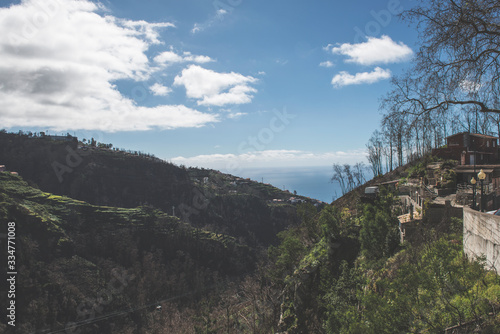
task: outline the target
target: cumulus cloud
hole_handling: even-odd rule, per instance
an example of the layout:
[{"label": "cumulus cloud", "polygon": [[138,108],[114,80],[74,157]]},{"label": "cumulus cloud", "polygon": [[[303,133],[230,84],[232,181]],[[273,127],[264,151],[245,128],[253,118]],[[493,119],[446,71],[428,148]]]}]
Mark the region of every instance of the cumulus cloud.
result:
[{"label": "cumulus cloud", "polygon": [[[5,127],[41,127],[56,130],[91,130],[114,131],[148,130],[153,128],[170,129],[181,127],[199,127],[218,120],[217,116],[200,112],[182,105],[162,105],[154,107],[143,107],[120,93],[114,84],[115,80],[130,80],[138,82],[147,80],[156,69],[152,67],[145,53],[152,44],[160,44],[158,28],[173,27],[171,23],[153,23],[125,20],[101,14],[101,7],[88,0],[46,0],[24,0],[20,4],[0,9],[0,81],[0,124]],[[162,92],[167,91],[159,85],[152,88]]]},{"label": "cumulus cloud", "polygon": [[367,41],[363,43],[351,44],[347,43],[334,47],[328,46],[326,50],[330,49],[333,54],[338,54],[348,56],[347,62],[363,65],[384,64],[406,61],[414,54],[410,47],[401,42],[397,43],[392,40],[389,36],[383,35],[381,38],[369,37]]},{"label": "cumulus cloud", "polygon": [[176,76],[174,80],[174,86],[184,86],[186,90],[186,95],[190,98],[198,99],[197,105],[216,106],[223,106],[229,104],[243,104],[251,102],[253,96],[251,94],[256,92],[256,89],[248,85],[257,81],[257,79],[250,76],[245,76],[241,74],[233,72],[229,73],[219,73],[212,70],[206,69],[196,65],[191,65],[182,71],[181,75]]},{"label": "cumulus cloud", "polygon": [[151,92],[155,95],[160,96],[166,96],[172,92],[172,89],[168,87],[162,85],[158,83],[156,83],[149,87],[149,88]]},{"label": "cumulus cloud", "polygon": [[189,166],[196,166],[223,170],[234,169],[233,171],[244,168],[263,167],[280,167],[303,166],[326,166],[330,165],[334,162],[339,163],[355,163],[366,159],[366,154],[365,150],[355,150],[346,152],[342,151],[317,153],[298,150],[265,150],[261,151],[257,151],[234,154],[219,154],[201,155],[190,157],[183,157],[181,156],[170,159],[173,163]]},{"label": "cumulus cloud", "polygon": [[325,61],[323,62],[322,62],[318,65],[322,67],[330,68],[334,66],[333,62],[329,61]]},{"label": "cumulus cloud", "polygon": [[210,57],[202,55],[193,55],[189,52],[185,52],[181,55],[176,53],[173,51],[166,51],[161,53],[154,58],[154,61],[159,64],[168,65],[176,63],[182,63],[191,62],[201,64],[210,62],[214,61]]},{"label": "cumulus cloud", "polygon": [[331,82],[334,87],[338,88],[349,85],[365,84],[371,84],[381,80],[391,78],[391,71],[387,69],[383,69],[377,66],[372,72],[365,72],[357,73],[353,75],[345,71],[343,71],[333,77]]},{"label": "cumulus cloud", "polygon": [[156,23],[150,23],[143,20],[138,21],[126,20],[122,20],[118,19],[108,16],[107,18],[112,21],[118,20],[122,25],[129,28],[133,31],[135,35],[142,35],[146,37],[151,43],[156,44],[163,44],[159,39],[158,28],[171,27],[176,27],[173,23],[168,22]]}]

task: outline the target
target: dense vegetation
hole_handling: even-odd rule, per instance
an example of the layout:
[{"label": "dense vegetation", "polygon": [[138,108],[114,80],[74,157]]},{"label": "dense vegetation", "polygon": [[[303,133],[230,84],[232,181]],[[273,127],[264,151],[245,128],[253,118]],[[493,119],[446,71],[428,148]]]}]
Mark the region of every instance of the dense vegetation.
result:
[{"label": "dense vegetation", "polygon": [[[361,203],[355,195],[346,202],[341,200],[320,210],[309,202],[297,206],[269,202],[270,197],[285,199],[290,195],[269,186],[208,170],[185,169],[148,158],[105,149],[95,149],[82,159],[81,166],[66,175],[69,182],[57,183],[58,190],[76,194],[77,199],[46,191],[54,171],[42,164],[60,158],[68,144],[5,133],[1,152],[11,152],[13,156],[2,155],[3,161],[15,161],[22,177],[0,172],[0,218],[2,222],[15,221],[17,226],[18,292],[18,331],[52,333],[60,330],[82,333],[378,333],[424,332],[441,334],[447,327],[458,326],[464,331],[498,332],[500,321],[497,311],[500,306],[500,277],[484,270],[480,262],[469,262],[462,253],[461,221],[449,219],[435,225],[424,221],[421,226],[421,237],[400,246],[397,215],[400,210],[397,196],[384,187],[377,198]],[[409,177],[421,173],[427,161],[422,159],[397,171],[398,175]],[[148,192],[155,191],[152,179],[171,202],[158,200]],[[141,169],[145,177],[117,179],[114,174],[130,175]],[[175,191],[192,196],[184,209]],[[135,196],[151,198],[147,203],[134,203]],[[122,206],[103,206],[99,201],[129,204]],[[167,214],[175,203],[178,216]],[[258,250],[268,246],[266,255]],[[162,176],[171,182],[167,188]],[[122,192],[129,185],[134,191]],[[13,148],[21,143],[19,151]],[[9,330],[2,321],[3,330]]]},{"label": "dense vegetation", "polygon": [[[298,222],[296,207],[285,202],[272,203],[272,199],[287,199],[292,195],[271,186],[209,170],[181,168],[147,155],[114,150],[92,142],[89,146],[75,140],[61,141],[38,135],[0,132],[0,161],[7,166],[9,172],[0,173],[0,219],[3,225],[11,221],[16,223],[18,272],[17,289],[17,332],[51,332],[65,329],[69,332],[93,333],[162,332],[188,332],[221,326],[221,317],[227,317],[224,326],[243,333],[265,322],[270,326],[274,323],[275,301],[275,293],[257,269],[268,246],[278,242],[277,233]],[[266,291],[273,296],[272,302],[251,304]],[[157,306],[164,308],[165,312],[154,311]],[[6,307],[7,299],[2,299],[1,307]],[[21,176],[11,175],[10,171],[17,171]],[[0,321],[6,330],[5,318]],[[0,293],[6,295],[3,284]],[[260,314],[264,307],[270,311]]]},{"label": "dense vegetation", "polygon": [[282,283],[284,294],[284,301],[281,307],[280,331],[290,333],[443,333],[446,328],[462,325],[459,332],[500,333],[500,277],[492,272],[487,272],[480,262],[471,262],[465,258],[462,249],[461,222],[455,219],[441,222],[439,226],[426,225],[422,241],[400,246],[398,242],[397,223],[393,214],[394,196],[385,189],[373,204],[362,204],[357,217],[350,216],[349,211],[331,207],[323,209],[314,219],[304,222],[300,227],[287,231],[280,246],[272,249],[271,255],[277,261],[271,276]]},{"label": "dense vegetation", "polygon": [[[309,203],[298,206],[268,203],[273,199],[286,199],[291,195],[257,182],[238,182],[237,178],[214,171],[181,168],[146,154],[113,149],[111,144],[96,143],[94,139],[57,141],[44,135],[0,133],[0,162],[23,177],[0,172],[0,222],[16,222],[16,255],[18,266],[16,332],[0,319],[0,332],[28,333],[354,333],[442,333],[448,328],[457,333],[500,333],[500,276],[485,270],[481,262],[466,259],[462,250],[462,221],[446,218],[438,224],[422,221],[419,238],[400,245],[395,213],[399,210],[395,195],[385,188],[375,200],[360,204],[358,191],[350,191],[364,183],[364,165],[338,165],[333,178],[348,193],[335,203],[320,210]],[[393,88],[382,100],[383,121],[367,143],[368,157],[376,183],[384,180],[383,171],[404,177],[421,177],[427,162],[419,160],[434,148],[442,146],[447,135],[463,131],[488,134],[500,133],[499,86],[499,5],[497,0],[422,0],[401,15],[419,29],[420,49],[406,74],[393,79]],[[443,164],[442,187],[454,186],[455,175]],[[7,299],[0,298],[0,308],[7,309]],[[7,295],[4,279],[0,294]],[[266,257],[258,250],[268,247]]]},{"label": "dense vegetation", "polygon": [[[148,328],[150,312],[163,300],[185,297],[191,300],[205,294],[206,290],[217,290],[226,280],[251,271],[255,261],[248,247],[240,244],[230,236],[217,234],[194,228],[178,219],[150,207],[140,207],[131,209],[96,206],[62,196],[53,195],[28,186],[20,177],[0,172],[0,218],[2,222],[16,222],[16,255],[19,268],[17,287],[18,332],[28,333],[45,329],[60,329],[71,323],[94,322],[101,316],[119,311],[130,312],[129,317],[114,322],[114,332],[136,328]],[[96,325],[103,333],[109,331],[110,321],[105,321]],[[6,307],[7,298],[2,298],[2,308]]]},{"label": "dense vegetation", "polygon": [[271,186],[248,180],[235,184],[236,177],[211,170],[183,168],[145,154],[134,154],[123,151],[113,150],[85,144],[76,140],[66,142],[50,140],[45,136],[34,136],[30,134],[16,134],[0,132],[0,164],[7,166],[8,170],[17,172],[32,185],[51,193],[67,196],[96,205],[131,208],[143,205],[150,206],[176,216],[194,226],[215,232],[228,234],[252,246],[268,246],[277,241],[276,234],[288,226],[299,222],[294,217],[294,209],[292,205],[270,206],[267,202],[275,198],[286,199],[292,195]]}]

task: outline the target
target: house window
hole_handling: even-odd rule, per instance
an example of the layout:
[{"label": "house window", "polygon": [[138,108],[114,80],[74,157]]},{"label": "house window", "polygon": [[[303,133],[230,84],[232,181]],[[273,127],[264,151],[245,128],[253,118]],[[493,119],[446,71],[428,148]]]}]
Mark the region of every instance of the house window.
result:
[{"label": "house window", "polygon": [[489,149],[489,146],[490,142],[488,140],[487,142],[487,146]]}]

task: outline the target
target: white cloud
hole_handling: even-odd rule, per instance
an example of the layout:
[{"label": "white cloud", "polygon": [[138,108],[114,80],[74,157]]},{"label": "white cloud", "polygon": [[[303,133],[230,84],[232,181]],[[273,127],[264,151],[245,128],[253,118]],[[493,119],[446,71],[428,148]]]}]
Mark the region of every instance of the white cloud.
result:
[{"label": "white cloud", "polygon": [[201,55],[193,55],[189,52],[184,52],[181,56],[173,51],[165,51],[154,57],[154,61],[159,64],[168,65],[176,63],[182,63],[191,62],[201,64],[210,62],[214,61],[210,57]]},{"label": "white cloud", "polygon": [[150,91],[155,95],[160,96],[166,96],[172,92],[172,89],[168,87],[162,85],[158,83],[155,83],[155,84],[149,87]]},{"label": "white cloud", "polygon": [[334,45],[333,44],[329,44],[325,46],[322,48],[324,51],[330,52],[330,51]]},{"label": "white cloud", "polygon": [[157,69],[152,67],[145,53],[152,44],[160,44],[158,29],[174,25],[170,23],[152,23],[119,19],[108,15],[104,16],[99,14],[101,7],[87,0],[49,0],[42,2],[38,0],[25,0],[19,4],[0,9],[0,83],[0,123],[4,127],[41,127],[56,130],[88,130],[119,131],[146,130],[154,128],[167,129],[182,127],[199,127],[218,120],[217,116],[200,112],[182,105],[162,105],[154,107],[142,107],[120,93],[114,84],[115,80],[133,80],[139,82],[137,87],[142,88],[140,81],[147,80]]},{"label": "white cloud", "polygon": [[372,72],[367,72],[357,73],[354,75],[350,74],[347,72],[343,71],[333,77],[331,82],[334,87],[339,88],[343,86],[351,85],[364,84],[369,84],[374,83],[381,80],[391,78],[391,71],[387,69],[383,69],[377,66]]},{"label": "white cloud", "polygon": [[184,52],[184,61],[189,62],[200,63],[198,64],[206,63],[214,61],[214,60],[207,56],[199,55],[193,55],[189,52]]},{"label": "white cloud", "polygon": [[241,112],[235,112],[233,113],[229,113],[227,117],[231,119],[237,119],[243,116],[247,115],[247,113]]},{"label": "white cloud", "polygon": [[195,23],[191,31],[192,35],[193,34],[197,33],[203,30],[205,28],[201,28],[203,27],[198,23]]},{"label": "white cloud", "polygon": [[474,94],[478,93],[483,86],[483,84],[479,82],[470,80],[464,80],[459,83],[460,90],[461,89],[464,93],[469,94]]},{"label": "white cloud", "polygon": [[212,168],[224,171],[233,172],[246,168],[265,167],[281,167],[304,166],[328,166],[334,163],[348,163],[352,164],[361,161],[366,162],[366,150],[355,150],[347,152],[342,151],[317,153],[297,150],[265,150],[263,151],[258,151],[235,154],[219,154],[201,155],[190,157],[183,157],[181,156],[170,159],[173,163],[189,166],[195,166],[208,168]]},{"label": "white cloud", "polygon": [[227,14],[228,12],[228,11],[224,9],[220,9],[217,11],[217,15],[221,16]]},{"label": "white cloud", "polygon": [[191,28],[191,33],[194,34],[198,33],[210,28],[215,25],[218,21],[222,21],[224,18],[228,13],[228,11],[224,9],[218,9],[213,16],[203,23],[196,23],[194,24],[192,30]]},{"label": "white cloud", "polygon": [[[131,31],[135,31],[135,35],[144,35],[151,43],[156,44],[164,44],[159,41],[159,35],[157,31],[158,28],[175,27],[173,23],[166,22],[162,23],[151,23],[141,20],[142,21],[122,20],[118,20],[122,25],[126,27],[131,28]],[[115,18],[108,16],[107,18],[111,20],[115,20]]]},{"label": "white cloud", "polygon": [[228,73],[219,73],[212,70],[206,69],[196,65],[191,65],[182,71],[181,75],[174,78],[174,86],[184,86],[186,90],[186,95],[190,98],[197,99],[198,105],[209,105],[221,106],[229,104],[243,104],[251,102],[253,97],[251,94],[257,91],[248,85],[257,81],[257,79],[234,72]]},{"label": "white cloud", "polygon": [[329,61],[325,61],[323,62],[322,62],[318,65],[322,67],[330,68],[334,66],[333,62]]},{"label": "white cloud", "polygon": [[179,63],[184,62],[184,58],[178,54],[172,51],[165,51],[154,57],[154,61],[157,63],[163,64],[168,63]]},{"label": "white cloud", "polygon": [[413,51],[408,46],[401,42],[397,43],[392,40],[389,36],[383,35],[381,38],[369,37],[367,41],[363,43],[353,44],[346,43],[330,49],[333,54],[340,54],[350,57],[345,61],[363,65],[384,64],[406,61],[413,55]]}]

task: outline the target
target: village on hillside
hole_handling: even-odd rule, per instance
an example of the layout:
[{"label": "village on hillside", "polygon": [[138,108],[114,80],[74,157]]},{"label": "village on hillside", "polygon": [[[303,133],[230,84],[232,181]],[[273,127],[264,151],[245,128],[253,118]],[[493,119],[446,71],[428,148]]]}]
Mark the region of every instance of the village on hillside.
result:
[{"label": "village on hillside", "polygon": [[412,174],[406,178],[397,178],[364,188],[364,200],[369,200],[377,195],[380,186],[388,186],[396,189],[403,209],[404,214],[398,216],[401,242],[410,241],[417,236],[422,221],[431,224],[438,224],[446,218],[453,217],[464,220],[464,251],[469,256],[477,257],[485,255],[488,266],[500,273],[500,216],[497,216],[497,211],[500,207],[500,165],[498,137],[481,134],[462,132],[447,137],[447,144],[441,148],[433,149],[431,154],[436,162],[430,162],[414,169]]}]

